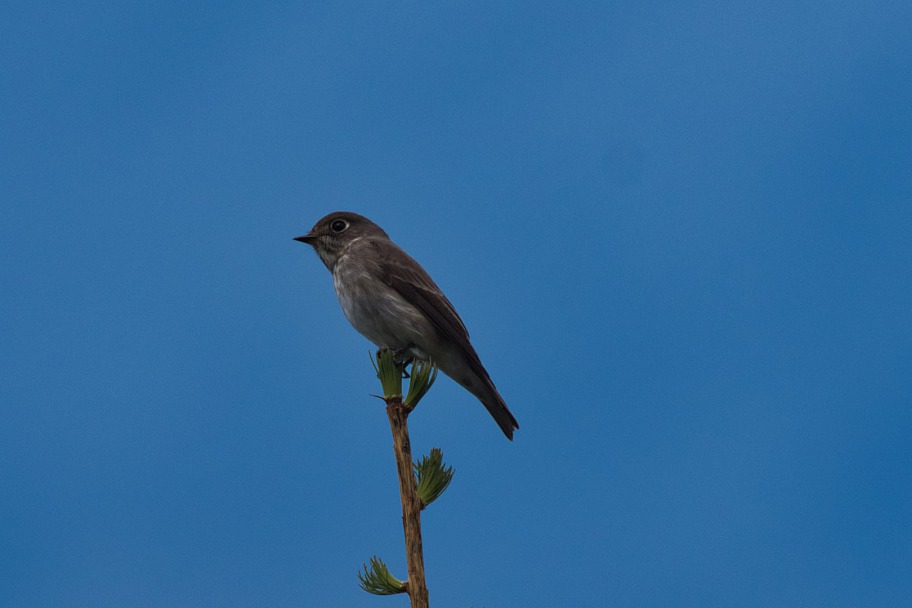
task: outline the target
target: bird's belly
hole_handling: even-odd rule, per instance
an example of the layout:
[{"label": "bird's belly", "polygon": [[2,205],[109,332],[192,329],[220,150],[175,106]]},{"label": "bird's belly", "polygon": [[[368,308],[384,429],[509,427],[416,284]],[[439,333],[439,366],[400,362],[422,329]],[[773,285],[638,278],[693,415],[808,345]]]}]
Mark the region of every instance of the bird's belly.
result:
[{"label": "bird's belly", "polygon": [[337,296],[346,318],[354,328],[377,346],[398,349],[415,346],[421,349],[424,344],[433,338],[433,328],[423,314],[410,304],[397,292],[383,283],[366,274],[348,269],[338,263],[334,275],[334,285]]}]

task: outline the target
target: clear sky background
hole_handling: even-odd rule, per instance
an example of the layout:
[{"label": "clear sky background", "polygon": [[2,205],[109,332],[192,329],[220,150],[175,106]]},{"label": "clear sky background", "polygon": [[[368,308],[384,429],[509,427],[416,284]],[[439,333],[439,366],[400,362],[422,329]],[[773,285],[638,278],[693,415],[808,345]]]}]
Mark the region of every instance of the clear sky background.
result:
[{"label": "clear sky background", "polygon": [[522,427],[510,444],[472,396],[443,377],[411,419],[415,451],[440,446],[457,472],[451,489],[423,516],[430,597],[435,607],[912,606],[912,3],[902,2],[633,3],[407,2],[18,2],[0,16],[0,605],[11,607],[406,607],[407,599],[373,597],[357,588],[356,571],[374,553],[405,577],[399,504],[389,431],[364,339],[348,326],[337,304],[328,273],[311,249],[291,240],[333,209],[355,210],[373,219],[429,270],[462,314],[478,351]]}]

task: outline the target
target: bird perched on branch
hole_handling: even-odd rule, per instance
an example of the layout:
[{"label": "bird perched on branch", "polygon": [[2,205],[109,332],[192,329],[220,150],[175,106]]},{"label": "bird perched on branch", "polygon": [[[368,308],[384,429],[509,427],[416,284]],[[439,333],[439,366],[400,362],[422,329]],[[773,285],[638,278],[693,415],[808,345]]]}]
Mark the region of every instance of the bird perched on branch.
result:
[{"label": "bird perched on branch", "polygon": [[294,239],[311,245],[332,274],[335,291],[345,315],[353,327],[377,346],[391,348],[402,356],[431,360],[443,372],[479,399],[507,437],[512,440],[514,430],[520,427],[494,385],[471,343],[465,326],[455,309],[426,271],[410,256],[393,242],[384,230],[365,217],[351,212],[334,212],[320,219],[309,233]]}]

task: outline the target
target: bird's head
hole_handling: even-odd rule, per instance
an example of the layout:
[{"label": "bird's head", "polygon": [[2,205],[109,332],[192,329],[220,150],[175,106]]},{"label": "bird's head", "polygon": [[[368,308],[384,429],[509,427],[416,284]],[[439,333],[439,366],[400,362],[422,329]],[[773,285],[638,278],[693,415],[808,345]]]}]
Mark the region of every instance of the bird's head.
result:
[{"label": "bird's head", "polygon": [[293,239],[311,245],[329,270],[332,271],[337,260],[351,243],[359,238],[376,237],[389,238],[383,229],[364,216],[351,212],[340,211],[329,214],[320,219],[313,227],[309,233]]}]

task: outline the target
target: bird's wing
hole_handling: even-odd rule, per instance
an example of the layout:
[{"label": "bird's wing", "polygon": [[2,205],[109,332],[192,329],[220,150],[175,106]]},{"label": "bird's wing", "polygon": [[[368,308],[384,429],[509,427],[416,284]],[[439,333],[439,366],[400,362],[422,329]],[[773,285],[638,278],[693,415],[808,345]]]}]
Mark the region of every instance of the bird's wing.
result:
[{"label": "bird's wing", "polygon": [[488,377],[475,350],[470,343],[467,329],[453,306],[423,268],[403,250],[394,244],[388,242],[382,247],[375,247],[375,260],[379,263],[381,280],[396,291],[428,317],[436,329],[445,337],[456,343],[466,354],[472,367],[484,378]]}]

